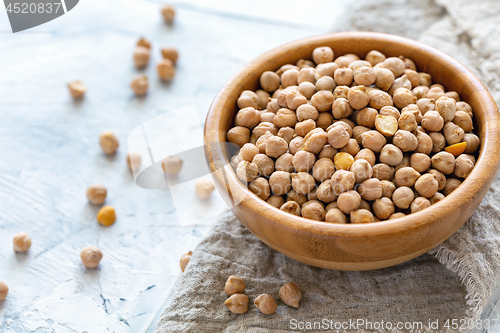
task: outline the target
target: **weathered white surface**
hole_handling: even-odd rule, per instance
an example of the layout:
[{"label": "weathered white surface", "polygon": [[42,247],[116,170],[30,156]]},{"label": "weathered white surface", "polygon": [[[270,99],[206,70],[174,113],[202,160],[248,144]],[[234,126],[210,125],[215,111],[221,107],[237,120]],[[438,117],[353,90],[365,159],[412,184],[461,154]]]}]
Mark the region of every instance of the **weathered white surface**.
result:
[{"label": "weathered white surface", "polygon": [[[136,186],[125,162],[128,135],[134,128],[165,112],[194,104],[202,121],[214,96],[225,81],[249,60],[270,49],[289,41],[329,31],[334,19],[343,13],[333,1],[317,1],[324,11],[298,1],[267,2],[263,0],[247,2],[190,0],[175,2],[177,15],[174,27],[166,27],[159,12],[162,2],[131,0],[85,0],[69,13],[54,21],[22,33],[11,34],[6,12],[0,8],[0,219],[0,280],[6,281],[11,289],[8,299],[0,304],[0,332],[88,331],[143,332],[152,330],[174,284],[181,273],[178,262],[181,255],[194,248],[209,228],[202,226],[179,227],[169,191],[143,189]],[[153,42],[152,62],[144,72],[149,75],[151,90],[146,98],[135,98],[129,87],[130,79],[139,72],[133,67],[132,54],[136,40],[143,35]],[[85,193],[87,186],[98,181],[108,188],[107,203],[116,207],[118,217],[116,224],[108,228],[101,227],[94,219],[98,208],[87,203]],[[180,52],[176,79],[170,84],[161,83],[155,74],[155,64],[160,58],[159,47],[174,44]],[[90,245],[99,246],[105,254],[98,270],[86,270],[78,259],[81,248]],[[98,133],[108,129],[116,133],[121,143],[118,155],[111,157],[103,155],[98,144]],[[12,235],[22,230],[33,236],[33,245],[28,255],[12,253]],[[66,83],[75,79],[83,80],[89,90],[84,102],[73,102],[67,92]]]}]

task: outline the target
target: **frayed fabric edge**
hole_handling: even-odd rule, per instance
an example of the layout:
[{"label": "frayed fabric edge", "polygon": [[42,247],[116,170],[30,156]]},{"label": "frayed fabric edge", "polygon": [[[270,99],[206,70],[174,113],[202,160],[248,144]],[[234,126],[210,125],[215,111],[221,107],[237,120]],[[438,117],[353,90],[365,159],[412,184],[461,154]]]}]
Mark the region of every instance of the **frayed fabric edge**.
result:
[{"label": "frayed fabric edge", "polygon": [[477,288],[477,282],[473,276],[470,269],[463,259],[458,259],[455,254],[443,245],[439,245],[439,246],[429,252],[429,253],[437,258],[439,262],[446,266],[447,269],[457,273],[461,283],[465,285],[467,292],[465,299],[467,299],[466,304],[468,308],[466,311],[467,319],[471,319],[475,320],[480,317],[484,304],[483,300]]}]

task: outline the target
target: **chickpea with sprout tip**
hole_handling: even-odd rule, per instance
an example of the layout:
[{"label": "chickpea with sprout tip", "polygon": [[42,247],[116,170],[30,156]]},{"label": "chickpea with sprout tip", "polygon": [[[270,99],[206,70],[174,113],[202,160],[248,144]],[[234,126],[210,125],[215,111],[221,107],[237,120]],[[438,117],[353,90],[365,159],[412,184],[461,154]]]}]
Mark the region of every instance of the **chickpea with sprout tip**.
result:
[{"label": "chickpea with sprout tip", "polygon": [[256,195],[280,210],[302,217],[327,223],[374,223],[418,212],[441,200],[459,186],[472,171],[481,140],[474,132],[473,111],[468,103],[460,101],[460,95],[454,91],[446,91],[442,85],[432,82],[431,75],[419,71],[412,59],[404,57],[389,57],[373,49],[363,60],[351,53],[336,58],[331,47],[319,46],[312,51],[310,60],[303,59],[294,64],[286,64],[276,71],[266,70],[259,79],[260,87],[255,91],[244,90],[237,100],[238,112],[235,119],[235,126],[228,131],[227,140],[243,148],[231,163],[242,182]]}]

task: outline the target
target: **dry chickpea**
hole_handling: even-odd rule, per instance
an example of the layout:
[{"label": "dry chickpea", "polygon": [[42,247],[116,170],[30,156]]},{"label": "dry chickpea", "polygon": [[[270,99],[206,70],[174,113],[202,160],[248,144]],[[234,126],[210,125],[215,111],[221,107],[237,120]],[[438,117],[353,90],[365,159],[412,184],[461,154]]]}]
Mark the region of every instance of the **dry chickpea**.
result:
[{"label": "dry chickpea", "polygon": [[232,276],[229,276],[225,284],[225,291],[227,295],[232,295],[237,293],[241,294],[245,291],[246,287],[245,282],[239,277],[234,275],[230,275]]},{"label": "dry chickpea", "polygon": [[370,102],[369,105],[374,108],[378,110],[379,110],[384,107],[393,105],[393,101],[391,96],[387,93],[383,91],[377,89],[373,89],[369,91]]},{"label": "dry chickpea", "polygon": [[89,187],[86,192],[86,195],[89,202],[95,205],[100,205],[104,203],[107,194],[107,190],[106,189],[103,185],[99,184],[94,184]]},{"label": "dry chickpea", "polygon": [[478,149],[480,144],[480,140],[477,135],[476,135],[472,133],[465,133],[463,138],[463,142],[466,142],[467,146],[464,152],[468,154],[472,154],[476,152]]},{"label": "dry chickpea", "polygon": [[261,120],[261,114],[255,108],[251,107],[246,107],[244,108],[239,110],[235,118],[235,124],[238,126],[242,126],[250,128],[253,128],[258,125]]},{"label": "dry chickpea", "polygon": [[349,68],[339,68],[335,71],[334,76],[334,80],[337,85],[342,86],[350,86],[353,81],[354,76],[353,75],[353,71]]},{"label": "dry chickpea", "polygon": [[300,216],[301,212],[299,204],[295,201],[287,201],[287,202],[283,204],[280,208],[280,210],[282,210],[288,213],[298,216]]},{"label": "dry chickpea", "polygon": [[398,129],[398,121],[395,117],[388,115],[377,115],[375,119],[375,126],[377,130],[385,136],[390,137],[394,135],[397,131]]},{"label": "dry chickpea", "polygon": [[296,136],[296,132],[294,128],[290,127],[281,127],[277,134],[278,137],[282,138],[289,144],[292,139]]},{"label": "dry chickpea", "polygon": [[295,110],[301,105],[303,105],[307,103],[307,101],[306,97],[301,94],[298,90],[294,90],[289,92],[286,94],[286,103],[289,109],[294,110]]},{"label": "dry chickpea", "polygon": [[398,120],[398,123],[399,129],[407,131],[412,132],[416,130],[418,125],[415,117],[413,113],[409,112],[403,112]]},{"label": "dry chickpea", "polygon": [[333,90],[336,86],[336,84],[332,77],[327,76],[323,76],[316,81],[315,88],[317,91],[326,90],[330,92],[334,91]]},{"label": "dry chickpea", "polygon": [[271,71],[266,71],[261,75],[260,80],[260,84],[263,90],[270,92],[273,92],[279,88],[280,82],[280,77],[275,73]]},{"label": "dry chickpea", "polygon": [[173,6],[169,5],[164,5],[161,9],[161,13],[164,19],[168,24],[172,24],[175,16],[175,10]]},{"label": "dry chickpea", "polygon": [[244,90],[240,95],[237,101],[237,104],[240,109],[245,109],[243,108],[251,107],[257,110],[261,110],[260,99],[258,96],[255,92],[248,90]]},{"label": "dry chickpea", "polygon": [[431,158],[426,154],[418,153],[414,153],[410,158],[410,163],[411,167],[417,171],[417,172],[422,173],[429,169],[431,165]]},{"label": "dry chickpea", "polygon": [[378,114],[377,110],[373,108],[369,107],[366,107],[357,112],[356,116],[356,120],[357,124],[363,126],[367,127],[372,128],[375,126],[375,121]]},{"label": "dry chickpea", "polygon": [[367,160],[372,167],[375,165],[376,159],[374,152],[370,149],[365,148],[365,149],[360,150],[356,156],[355,155],[355,160],[363,159]]},{"label": "dry chickpea", "polygon": [[178,53],[177,49],[173,48],[175,47],[168,46],[161,49],[161,53],[164,59],[168,59],[172,61],[175,64],[177,62],[179,54]]},{"label": "dry chickpea", "polygon": [[[272,171],[269,167],[270,172],[266,175],[263,176],[268,176],[273,172],[275,167],[276,172],[277,171],[282,171],[291,172],[294,170],[293,159],[294,155],[293,155],[289,153],[286,153],[282,155],[274,162],[274,167]],[[273,162],[271,158],[271,162]],[[260,167],[259,165],[259,169],[260,171]],[[252,162],[255,163],[255,161]],[[263,155],[266,156],[268,155]]]},{"label": "dry chickpea", "polygon": [[384,91],[388,91],[391,87],[393,84],[395,80],[394,74],[389,69],[385,68],[379,68],[375,68],[374,69],[376,76],[375,85]]},{"label": "dry chickpea", "polygon": [[[278,133],[278,126],[277,126],[272,123],[269,123],[263,122],[254,127],[252,131],[253,135],[254,133],[258,139],[260,137],[268,132],[273,135],[277,135]],[[288,126],[283,126],[286,127],[290,127]]]},{"label": "dry chickpea", "polygon": [[473,118],[473,114],[472,107],[466,102],[462,101],[458,101],[456,104],[456,110],[459,111],[463,111],[467,113],[471,118]]},{"label": "dry chickpea", "polygon": [[80,255],[82,263],[88,268],[94,268],[98,266],[103,256],[103,255],[100,249],[96,247],[90,246],[85,248],[81,251]]},{"label": "dry chickpea", "polygon": [[286,71],[290,69],[292,69],[299,70],[300,68],[298,66],[290,64],[286,64],[282,66],[276,71],[276,74],[280,76]]},{"label": "dry chickpea", "polygon": [[31,246],[32,244],[31,238],[24,232],[19,232],[14,236],[13,241],[13,247],[15,252],[27,252]]},{"label": "dry chickpea", "polygon": [[446,175],[453,173],[455,166],[455,158],[451,153],[445,152],[440,152],[436,154],[431,158],[432,166],[434,168]]},{"label": "dry chickpea", "polygon": [[328,158],[333,160],[333,159],[335,155],[338,151],[334,148],[327,144],[323,148],[320,152],[318,156],[318,158]]},{"label": "dry chickpea", "polygon": [[367,223],[374,222],[374,217],[372,213],[369,210],[365,209],[358,209],[356,210],[355,210],[350,213],[350,217],[351,223]]},{"label": "dry chickpea", "polygon": [[333,96],[334,94],[334,99],[336,100],[340,98],[343,98],[347,100],[347,95],[350,88],[347,86],[338,86],[334,89]]},{"label": "dry chickpea", "polygon": [[316,120],[318,117],[318,111],[314,106],[307,104],[302,104],[297,108],[296,112],[296,116],[299,122],[301,122],[305,120]]},{"label": "dry chickpea", "polygon": [[256,164],[245,161],[240,161],[237,168],[237,175],[240,180],[246,183],[249,183],[258,177],[259,171],[258,167]]},{"label": "dry chickpea", "polygon": [[282,195],[287,194],[290,190],[292,186],[291,176],[289,172],[281,171],[274,171],[276,172],[272,173],[269,179],[269,184],[270,188],[275,195]]},{"label": "dry chickpea", "polygon": [[443,194],[446,196],[447,196],[455,190],[461,183],[461,181],[457,179],[453,178],[448,178],[446,182],[446,184],[443,190]]},{"label": "dry chickpea", "polygon": [[427,111],[423,117],[421,124],[426,130],[435,132],[439,131],[443,128],[444,124],[444,120],[441,116],[437,111]]},{"label": "dry chickpea", "polygon": [[407,215],[401,212],[396,213],[392,214],[389,218],[389,220],[400,218],[405,216]]},{"label": "dry chickpea", "polygon": [[271,157],[276,158],[282,155],[288,151],[288,146],[287,142],[283,139],[277,136],[273,136],[267,140],[266,147],[266,154]]},{"label": "dry chickpea", "polygon": [[366,132],[370,131],[371,129],[364,126],[355,126],[352,131],[352,137],[359,143],[357,144],[362,144],[361,135]]},{"label": "dry chickpea", "polygon": [[342,193],[349,191],[353,189],[355,184],[356,178],[354,173],[349,171],[343,170],[337,170],[332,176],[330,184],[333,190],[334,194],[339,195]]},{"label": "dry chickpea", "polygon": [[402,109],[403,108],[407,106],[416,102],[416,97],[412,94],[410,90],[405,88],[399,88],[394,92],[393,99],[394,105],[398,108]]},{"label": "dry chickpea", "polygon": [[398,130],[394,135],[393,140],[393,144],[399,148],[404,152],[416,150],[418,146],[418,141],[416,136],[412,133],[408,131],[402,130]]},{"label": "dry chickpea", "polygon": [[422,98],[417,101],[416,104],[420,111],[422,115],[424,115],[429,111],[435,111],[435,105],[433,101],[427,98]]},{"label": "dry chickpea", "polygon": [[165,158],[164,158],[162,162],[162,167],[165,173],[169,175],[177,175],[180,171],[182,167],[183,163],[182,159],[181,159],[176,156],[169,156]]},{"label": "dry chickpea", "polygon": [[304,141],[303,149],[314,154],[318,154],[322,149],[327,142],[328,138],[327,133],[325,133],[323,129],[318,128],[313,131],[311,131],[305,136]]},{"label": "dry chickpea", "polygon": [[255,299],[254,303],[257,309],[259,309],[262,314],[269,315],[275,313],[275,312],[277,308],[277,304],[273,297],[267,294],[261,294]]},{"label": "dry chickpea", "polygon": [[325,211],[327,212],[332,209],[338,209],[338,206],[336,201],[334,201],[330,203],[325,207]]},{"label": "dry chickpea", "polygon": [[300,69],[297,79],[297,83],[300,84],[303,82],[310,82],[314,84],[316,83],[315,73],[315,69],[312,67],[305,67]]},{"label": "dry chickpea", "polygon": [[115,153],[119,146],[119,142],[117,137],[111,132],[110,131],[106,131],[101,133],[100,138],[100,145],[104,153],[108,155],[111,155]]},{"label": "dry chickpea", "polygon": [[417,197],[412,203],[410,207],[411,211],[411,213],[415,213],[424,209],[431,206],[431,205],[430,201],[426,198],[422,197]]},{"label": "dry chickpea", "polygon": [[323,221],[325,217],[325,212],[323,204],[320,201],[316,200],[310,200],[302,205],[301,212],[302,217],[310,219],[319,221]]},{"label": "dry chickpea", "polygon": [[142,96],[146,95],[149,86],[147,76],[145,75],[138,75],[132,80],[131,85],[130,85],[132,89],[137,96]]},{"label": "dry chickpea", "polygon": [[285,202],[283,197],[278,195],[271,195],[266,201],[266,202],[275,207],[279,209]]},{"label": "dry chickpea", "polygon": [[409,208],[415,197],[414,193],[410,187],[402,186],[400,187],[399,187],[394,191],[392,196],[392,200],[394,203],[398,208],[405,209]]},{"label": "dry chickpea", "polygon": [[137,46],[134,52],[133,56],[134,62],[136,67],[140,69],[145,67],[149,64],[150,56],[150,49],[143,46]]},{"label": "dry chickpea", "polygon": [[321,158],[314,164],[313,171],[313,176],[317,181],[322,182],[326,180],[326,179],[330,179],[335,171],[335,167],[333,162],[331,159],[327,158]]},{"label": "dry chickpea", "polygon": [[432,152],[437,153],[443,150],[446,144],[446,140],[444,136],[441,133],[437,132],[430,132],[429,135],[430,136],[432,141],[433,141],[433,145]]},{"label": "dry chickpea", "polygon": [[167,81],[171,81],[175,76],[175,66],[173,62],[169,59],[163,59],[158,63],[157,68],[157,72],[161,80]]},{"label": "dry chickpea", "polygon": [[[270,99],[271,99],[271,95],[268,92],[261,89],[260,89],[255,92],[259,99],[261,109],[265,112]],[[267,112],[270,113],[275,114],[272,112]]]},{"label": "dry chickpea", "polygon": [[403,158],[403,152],[397,146],[390,144],[388,144],[384,146],[380,152],[380,157],[379,155],[380,162],[387,164],[391,166],[396,166],[402,162]]},{"label": "dry chickpea", "polygon": [[462,154],[456,158],[454,173],[456,177],[463,178],[467,178],[474,166],[474,162],[466,155]]},{"label": "dry chickpea", "polygon": [[315,107],[318,111],[329,111],[332,107],[334,100],[333,94],[329,91],[323,91],[325,90],[315,93],[311,98],[311,105]]},{"label": "dry chickpea", "polygon": [[[420,99],[424,99],[429,89],[427,86],[421,86],[419,85],[412,89],[412,92],[417,99],[417,103],[416,103],[419,107],[420,109],[420,105],[418,105],[418,101],[419,103]],[[421,109],[422,114],[426,113],[425,112],[424,113]]]},{"label": "dry chickpea", "polygon": [[[439,87],[432,87],[432,85],[427,93],[426,98],[430,99],[431,101],[436,102],[439,98],[443,97],[447,98],[449,97],[445,96],[443,89],[442,89]],[[452,101],[456,103],[454,100]],[[444,115],[443,118],[445,118]]]},{"label": "dry chickpea", "polygon": [[383,62],[386,58],[386,56],[382,53],[378,51],[374,50],[373,50],[369,52],[368,53],[365,58],[372,66],[374,66],[378,63],[379,63]]},{"label": "dry chickpea", "polygon": [[474,129],[473,124],[471,117],[465,112],[463,111],[456,111],[455,116],[453,119],[453,122],[464,130],[464,132],[470,132]]},{"label": "dry chickpea", "polygon": [[327,140],[330,145],[334,148],[338,149],[344,147],[349,141],[351,137],[348,132],[344,126],[336,125],[334,123],[334,126],[328,130],[327,136]]},{"label": "dry chickpea", "polygon": [[300,136],[298,136],[296,137],[290,141],[289,148],[289,152],[294,155],[299,151],[302,150],[304,142],[304,138]]},{"label": "dry chickpea", "polygon": [[432,83],[432,79],[430,74],[421,72],[419,72],[420,80],[420,85],[424,85],[425,86],[430,87]]},{"label": "dry chickpea", "polygon": [[452,122],[446,122],[443,128],[443,134],[445,137],[448,144],[451,145],[461,142],[465,135],[464,131],[461,127],[457,125]]},{"label": "dry chickpea", "polygon": [[365,107],[369,104],[370,100],[370,98],[365,86],[355,86],[350,88],[347,97],[349,103],[353,109],[361,109]]},{"label": "dry chickpea", "polygon": [[436,192],[433,196],[429,198],[429,201],[431,202],[431,206],[432,205],[444,199],[445,197],[442,193],[438,192]]},{"label": "dry chickpea", "polygon": [[321,77],[329,76],[327,77],[333,78],[335,72],[338,68],[338,65],[332,61],[333,62],[328,62],[320,64],[317,65],[315,69],[315,77],[318,81]]},{"label": "dry chickpea", "polygon": [[394,168],[393,168],[388,165],[383,163],[378,163],[380,164],[377,164],[372,167],[373,171],[373,177],[378,179],[382,181],[383,180],[391,180],[393,176],[394,172]]},{"label": "dry chickpea", "polygon": [[[212,181],[208,179],[199,179],[195,184],[195,192],[197,196],[201,199],[205,199],[209,198],[211,194],[215,189],[215,187]],[[256,186],[258,185],[254,185],[252,186]]]},{"label": "dry chickpea", "polygon": [[291,174],[292,182],[292,188],[297,192],[300,194],[307,194],[313,190],[315,188],[316,184],[315,180],[309,173],[305,172],[297,172],[299,173],[295,173]]},{"label": "dry chickpea", "polygon": [[403,161],[395,167],[395,172],[396,172],[400,169],[404,167],[409,167],[411,163],[410,161],[410,157],[408,156],[404,156],[403,159]]},{"label": "dry chickpea", "polygon": [[286,304],[293,307],[298,308],[299,308],[299,303],[302,297],[302,294],[300,290],[296,284],[292,282],[288,282],[280,288],[279,293],[279,295],[282,301]]},{"label": "dry chickpea", "polygon": [[377,153],[381,151],[387,141],[385,137],[379,132],[374,130],[371,130],[361,134],[361,143],[365,149],[366,148],[371,149],[372,151]]},{"label": "dry chickpea", "polygon": [[434,169],[430,169],[428,173],[435,175],[438,182],[438,190],[440,191],[444,189],[445,188],[447,179],[445,175],[439,171]]},{"label": "dry chickpea", "polygon": [[357,209],[361,203],[361,197],[358,192],[350,190],[351,191],[344,192],[340,194],[337,200],[338,209],[340,209],[343,213],[348,214],[349,214]]},{"label": "dry chickpea", "polygon": [[345,152],[351,154],[349,155],[355,156],[360,150],[360,148],[358,142],[354,139],[351,138],[345,146],[340,149],[341,152]]},{"label": "dry chickpea", "polygon": [[238,155],[240,161],[245,161],[252,162],[253,158],[258,154],[259,154],[259,148],[253,144],[249,143],[247,143],[243,145],[243,146],[240,150],[239,154]]},{"label": "dry chickpea", "polygon": [[350,170],[355,176],[355,181],[356,183],[360,183],[366,180],[371,178],[373,174],[373,169],[369,163],[365,160],[364,159],[355,160],[351,167]]},{"label": "dry chickpea", "polygon": [[310,82],[306,81],[304,82],[302,82],[298,87],[298,91],[309,100],[316,92],[316,88],[314,84]]},{"label": "dry chickpea", "polygon": [[287,194],[286,201],[293,201],[297,202],[300,206],[306,202],[307,202],[307,197],[304,195],[299,193],[292,189]]},{"label": "dry chickpea", "polygon": [[293,157],[292,162],[295,169],[299,172],[308,172],[313,166],[315,162],[315,155],[309,152],[302,150],[296,153]]},{"label": "dry chickpea", "polygon": [[85,94],[87,89],[85,85],[80,81],[77,80],[72,82],[67,85],[71,96],[72,96],[73,99],[79,99],[83,98]]},{"label": "dry chickpea", "polygon": [[293,127],[296,125],[297,121],[296,113],[292,110],[284,108],[278,110],[273,120],[273,123],[278,127]]},{"label": "dry chickpea", "polygon": [[333,209],[328,210],[325,216],[325,222],[336,223],[340,223],[344,224],[347,223],[347,219],[345,215],[340,209],[336,208],[331,208]]},{"label": "dry chickpea", "polygon": [[419,86],[420,82],[420,77],[418,73],[414,70],[410,69],[405,69],[404,71],[404,75],[406,75],[411,84],[412,88]]},{"label": "dry chickpea", "polygon": [[316,120],[316,124],[318,128],[323,128],[321,129],[326,130],[333,122],[333,115],[328,112],[321,112]]},{"label": "dry chickpea", "polygon": [[333,189],[331,186],[331,181],[332,180],[328,179],[324,181],[318,186],[316,193],[317,193],[317,195],[318,199],[322,201],[322,202],[329,203],[337,199],[337,195],[335,194]]},{"label": "dry chickpea", "polygon": [[403,186],[412,187],[420,176],[420,174],[416,170],[411,167],[404,167],[396,171],[394,179],[395,184],[399,187]]},{"label": "dry chickpea", "polygon": [[439,184],[436,175],[435,175],[431,173],[423,174],[420,178],[419,177],[415,183],[415,190],[422,196],[428,198],[432,197],[438,190],[439,188]]},{"label": "dry chickpea", "polygon": [[281,84],[283,87],[296,86],[298,85],[297,81],[299,73],[299,70],[295,69],[290,69],[286,71],[281,75]]},{"label": "dry chickpea", "polygon": [[115,223],[116,219],[116,215],[115,210],[112,206],[103,206],[98,212],[97,216],[97,220],[101,225],[105,226],[109,226]]},{"label": "dry chickpea", "polygon": [[416,131],[416,137],[418,142],[418,146],[415,150],[416,153],[423,153],[428,155],[431,153],[434,146],[433,142],[430,136],[425,133],[420,131]]},{"label": "dry chickpea", "polygon": [[353,110],[349,103],[347,99],[343,98],[339,97],[341,98],[336,99],[334,103],[332,105],[332,113],[335,119],[341,119],[349,117],[353,112]]},{"label": "dry chickpea", "polygon": [[361,66],[363,67],[355,68],[353,69],[353,73],[354,81],[358,84],[368,86],[374,84],[376,80],[376,74],[373,68],[368,66]]},{"label": "dry chickpea", "polygon": [[359,60],[359,59],[350,63],[348,67],[349,68],[353,70],[353,72],[363,67],[367,67],[372,68],[372,66],[369,62],[364,60]]},{"label": "dry chickpea", "polygon": [[0,281],[0,302],[4,301],[8,295],[9,289],[6,283],[2,281]]},{"label": "dry chickpea", "polygon": [[376,199],[373,204],[373,210],[375,214],[379,219],[384,220],[388,219],[395,211],[394,203],[392,202],[390,198],[385,197],[381,197],[383,198]]},{"label": "dry chickpea", "polygon": [[396,108],[392,106],[385,106],[380,109],[379,114],[382,116],[391,116],[395,118],[397,120],[399,120],[400,114],[399,110]]},{"label": "dry chickpea", "polygon": [[406,67],[404,61],[396,57],[390,57],[386,59],[385,59],[383,63],[386,68],[390,70],[391,70],[394,75],[394,77],[399,77],[403,74]]},{"label": "dry chickpea", "polygon": [[369,203],[366,200],[362,199],[360,204],[359,209],[365,209],[369,211],[371,211],[371,207]]},{"label": "dry chickpea", "polygon": [[382,193],[382,197],[386,197],[390,199],[392,198],[393,194],[396,189],[396,187],[394,183],[388,180],[383,180],[381,181]]},{"label": "dry chickpea", "polygon": [[382,196],[382,188],[380,180],[379,180],[375,178],[371,178],[362,182],[359,186],[357,190],[363,199],[370,201],[374,201]]},{"label": "dry chickpea", "polygon": [[[453,120],[455,116],[456,112],[456,102],[454,99],[444,96],[443,96],[436,100],[435,104],[435,108],[438,113],[442,116],[445,122],[449,122]],[[431,91],[429,91],[428,96],[430,92]]]},{"label": "dry chickpea", "polygon": [[225,306],[227,306],[230,311],[236,314],[242,314],[247,312],[248,310],[248,304],[249,300],[248,296],[243,294],[237,293],[236,293],[232,295],[224,302]]},{"label": "dry chickpea", "polygon": [[302,68],[307,68],[309,67],[314,68],[314,63],[312,61],[303,59],[301,59],[297,61],[296,66],[301,69]]},{"label": "dry chickpea", "polygon": [[250,131],[248,128],[241,126],[237,126],[230,129],[227,134],[227,138],[228,142],[233,143],[241,147],[246,143],[250,142]]},{"label": "dry chickpea", "polygon": [[354,158],[349,154],[345,152],[338,152],[334,157],[334,164],[337,170],[349,170],[349,169],[354,162]]},{"label": "dry chickpea", "polygon": [[256,147],[258,148],[260,153],[265,153],[266,151],[267,141],[274,136],[269,132],[266,132],[266,133],[258,138],[255,143]]}]

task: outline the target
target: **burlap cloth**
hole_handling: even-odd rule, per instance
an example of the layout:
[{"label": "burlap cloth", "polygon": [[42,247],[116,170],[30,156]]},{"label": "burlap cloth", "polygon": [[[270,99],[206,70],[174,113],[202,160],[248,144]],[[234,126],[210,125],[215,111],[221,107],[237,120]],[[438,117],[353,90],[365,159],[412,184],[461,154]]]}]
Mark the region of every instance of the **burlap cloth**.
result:
[{"label": "burlap cloth", "polygon": [[[458,326],[463,326],[463,319],[477,319],[493,290],[500,267],[500,208],[500,180],[498,175],[485,199],[469,221],[449,239],[429,253],[411,261],[391,268],[364,272],[341,272],[312,267],[293,260],[271,249],[256,238],[230,213],[223,216],[213,231],[194,251],[192,259],[175,288],[173,295],[157,327],[157,333],[170,332],[285,332],[296,331],[321,332],[343,325],[339,331],[412,331],[408,323],[422,322],[422,331],[431,331],[429,323],[439,321],[439,330],[445,330],[446,319],[457,319]],[[473,70],[489,88],[498,103],[500,96],[500,1],[431,0],[425,1],[361,1],[351,4],[344,20],[334,23],[332,31],[351,30],[367,30],[391,33],[410,37],[431,45],[453,56]],[[234,274],[246,280],[246,293],[250,298],[250,310],[244,315],[231,314],[223,304],[226,297],[223,286],[228,276]],[[293,281],[304,291],[300,309],[289,308],[278,298],[279,287],[289,281]],[[274,315],[264,316],[253,305],[253,301],[260,293],[268,293],[278,301],[278,309]],[[366,320],[362,326],[353,326],[351,321]],[[449,321],[449,330],[453,331],[453,322]],[[396,329],[398,321],[405,325]],[[387,325],[388,320],[392,325],[392,330]],[[383,320],[386,326],[380,326]]]}]

